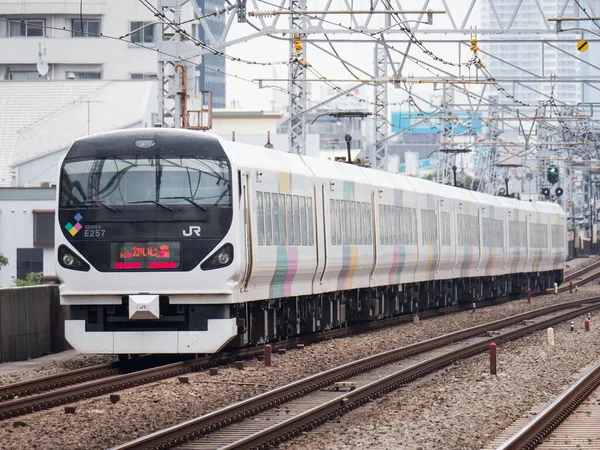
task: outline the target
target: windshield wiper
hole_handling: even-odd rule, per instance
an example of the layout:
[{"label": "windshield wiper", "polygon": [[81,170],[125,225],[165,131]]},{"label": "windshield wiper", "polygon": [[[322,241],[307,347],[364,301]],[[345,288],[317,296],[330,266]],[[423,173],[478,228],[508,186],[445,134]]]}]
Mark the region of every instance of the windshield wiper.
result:
[{"label": "windshield wiper", "polygon": [[175,196],[173,197],[160,197],[163,199],[182,199],[186,201],[200,209],[204,211],[207,211],[207,209],[203,206],[196,202],[192,199],[184,196]]},{"label": "windshield wiper", "polygon": [[101,206],[114,212],[119,212],[118,210],[106,204],[101,201],[95,200],[86,200],[80,203],[85,204],[96,204]]},{"label": "windshield wiper", "polygon": [[130,202],[127,204],[135,204],[152,203],[167,210],[172,211],[172,208],[157,201],[153,200],[143,200],[139,201]]}]

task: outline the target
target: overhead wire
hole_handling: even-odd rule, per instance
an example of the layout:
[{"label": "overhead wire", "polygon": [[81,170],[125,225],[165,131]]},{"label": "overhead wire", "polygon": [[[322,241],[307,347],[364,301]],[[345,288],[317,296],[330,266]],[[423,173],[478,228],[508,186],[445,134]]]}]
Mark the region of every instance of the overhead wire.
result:
[{"label": "overhead wire", "polygon": [[[198,38],[190,34],[177,23],[167,18],[165,14],[153,5],[147,0],[137,0],[146,8],[161,22],[173,28],[179,34],[186,37],[196,45],[206,50],[216,56],[220,56],[234,62],[241,62],[250,65],[268,66],[279,65],[286,65],[290,64],[290,60],[284,60],[272,62],[264,62],[248,60],[243,58],[232,56],[225,53],[224,51],[216,49],[202,41]],[[125,38],[128,35],[124,35]]]},{"label": "overhead wire", "polygon": [[[220,69],[211,67],[188,58],[180,57],[161,50],[157,48],[151,47],[129,40],[122,36],[114,36],[102,33],[95,33],[88,31],[83,33],[89,36],[91,36],[124,42],[130,45],[134,45],[143,49],[166,56],[180,62],[186,62],[194,65],[198,65],[203,67],[207,70],[221,73],[228,77],[239,79],[239,80],[253,84],[261,88],[265,88],[279,91],[287,94],[291,94],[288,90],[280,86],[261,84],[254,80],[224,71]],[[44,25],[43,28],[51,30],[62,31],[73,33],[79,31],[65,27],[55,27]],[[23,24],[23,20],[16,20],[8,19],[4,17],[0,17],[0,21],[7,23]],[[319,102],[309,100],[311,103],[318,104]]]}]

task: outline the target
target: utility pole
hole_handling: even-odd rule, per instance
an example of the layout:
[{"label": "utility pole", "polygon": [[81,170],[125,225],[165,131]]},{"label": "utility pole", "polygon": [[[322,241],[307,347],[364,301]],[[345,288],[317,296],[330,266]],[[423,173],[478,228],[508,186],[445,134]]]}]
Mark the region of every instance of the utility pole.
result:
[{"label": "utility pole", "polygon": [[306,154],[306,116],[304,112],[306,109],[307,99],[306,86],[306,68],[309,64],[306,60],[306,45],[302,42],[305,37],[303,33],[306,20],[304,16],[294,12],[307,10],[307,0],[289,0],[290,8],[293,12],[290,16],[290,28],[293,33],[290,37],[290,49],[289,80],[288,90],[290,94],[289,109],[290,120],[289,141],[289,152],[303,155]]},{"label": "utility pole", "polygon": [[[158,123],[161,127],[170,128],[180,128],[185,127],[187,119],[186,105],[187,99],[187,92],[186,79],[188,70],[193,74],[195,64],[183,61],[195,52],[195,47],[192,43],[182,40],[181,27],[177,24],[181,23],[182,8],[189,0],[157,0],[157,9],[162,15],[162,21],[158,25],[159,30],[157,34],[158,76],[158,100],[159,104],[158,115]],[[191,0],[197,15],[199,10],[195,0]]]},{"label": "utility pole", "polygon": [[[389,132],[388,119],[388,82],[382,81],[387,79],[387,68],[388,60],[387,51],[384,42],[377,40],[375,45],[374,54],[374,74],[376,81],[374,88],[374,135],[375,139],[374,146],[374,158],[371,158],[374,169],[387,170],[388,136]],[[389,28],[391,24],[390,14],[385,14],[385,29]],[[387,4],[384,8],[388,9]]]}]

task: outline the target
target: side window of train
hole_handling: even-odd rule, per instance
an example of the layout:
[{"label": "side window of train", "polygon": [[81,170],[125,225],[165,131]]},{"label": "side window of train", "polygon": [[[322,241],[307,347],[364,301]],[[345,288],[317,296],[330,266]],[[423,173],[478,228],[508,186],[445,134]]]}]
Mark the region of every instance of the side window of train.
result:
[{"label": "side window of train", "polygon": [[287,246],[286,225],[286,221],[285,198],[285,194],[278,194],[279,199],[278,202],[278,207],[279,211],[278,215],[279,227],[280,245]]},{"label": "side window of train", "polygon": [[301,229],[300,222],[299,201],[298,196],[294,194],[293,199],[293,213],[294,235],[294,245],[299,246],[301,245]]},{"label": "side window of train", "polygon": [[301,234],[301,242],[303,246],[308,245],[307,230],[307,222],[306,201],[306,197],[299,197],[300,205],[300,212]]},{"label": "side window of train", "polygon": [[264,197],[265,219],[265,245],[269,246],[273,244],[272,239],[272,218],[271,201],[271,197],[269,193],[265,193]]},{"label": "side window of train", "polygon": [[258,245],[261,246],[265,245],[264,222],[263,192],[257,191],[257,227],[258,241]]},{"label": "side window of train", "polygon": [[271,206],[272,210],[273,221],[272,225],[273,233],[273,245],[281,245],[280,235],[279,218],[279,201],[278,194],[273,193],[271,194],[272,202]]}]

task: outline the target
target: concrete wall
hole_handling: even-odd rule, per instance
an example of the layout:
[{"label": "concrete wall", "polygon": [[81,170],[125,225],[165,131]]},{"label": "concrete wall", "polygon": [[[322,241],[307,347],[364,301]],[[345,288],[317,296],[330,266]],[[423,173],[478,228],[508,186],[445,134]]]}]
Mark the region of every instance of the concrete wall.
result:
[{"label": "concrete wall", "polygon": [[0,362],[24,360],[41,356],[49,352],[58,352],[70,348],[64,339],[64,323],[66,308],[60,306],[58,286],[37,286],[29,287],[0,289]]}]

